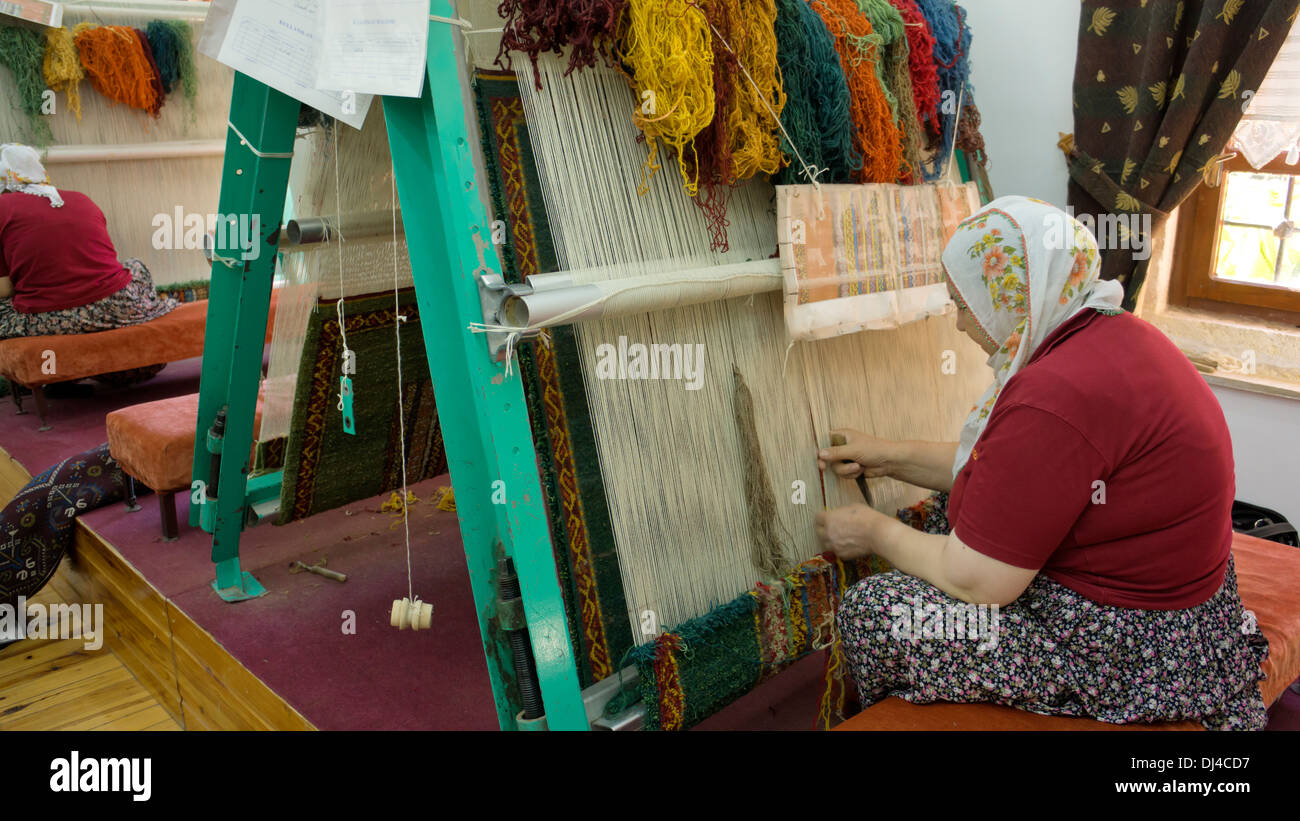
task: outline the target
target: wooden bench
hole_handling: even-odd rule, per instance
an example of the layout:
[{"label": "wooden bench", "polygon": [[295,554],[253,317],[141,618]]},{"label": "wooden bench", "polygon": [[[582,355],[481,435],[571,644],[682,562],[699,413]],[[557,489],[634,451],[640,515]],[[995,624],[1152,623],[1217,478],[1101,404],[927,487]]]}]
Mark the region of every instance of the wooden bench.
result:
[{"label": "wooden bench", "polygon": [[[0,340],[0,374],[14,384],[11,393],[19,415],[24,413],[19,387],[32,391],[40,423],[39,431],[48,431],[48,404],[42,388],[46,385],[198,357],[203,353],[208,301],[200,300],[184,304],[158,319],[137,325],[94,333],[25,337]],[[277,294],[273,291],[267,335],[269,341],[274,321]]]},{"label": "wooden bench", "polygon": [[[195,393],[135,405],[110,412],[105,419],[110,453],[132,482],[127,495],[128,509],[139,510],[135,503],[135,481],[155,490],[159,500],[164,542],[174,541],[178,536],[178,524],[174,498],[177,491],[189,493],[195,442],[199,394]],[[260,429],[262,404],[259,398],[254,423],[254,435]]]},{"label": "wooden bench", "polygon": [[[1265,704],[1271,706],[1300,675],[1300,589],[1294,582],[1300,578],[1300,549],[1242,534],[1234,534],[1233,548],[1239,591],[1244,607],[1254,613],[1259,627],[1270,641],[1270,652],[1262,667],[1268,678],[1259,685]],[[892,696],[875,704],[833,729],[866,731],[899,730],[1093,731],[1160,730],[1168,731],[1203,730],[1199,722],[1115,725],[1084,718],[1045,716],[994,704],[968,704],[940,703],[917,705]]]}]

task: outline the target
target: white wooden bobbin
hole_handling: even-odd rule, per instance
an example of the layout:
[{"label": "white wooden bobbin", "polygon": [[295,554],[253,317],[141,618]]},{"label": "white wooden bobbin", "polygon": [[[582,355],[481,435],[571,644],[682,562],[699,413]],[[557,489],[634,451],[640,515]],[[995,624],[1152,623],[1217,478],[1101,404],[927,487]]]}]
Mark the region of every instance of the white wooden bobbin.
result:
[{"label": "white wooden bobbin", "polygon": [[390,621],[391,625],[400,629],[408,629],[417,630],[430,628],[432,619],[433,607],[432,603],[423,603],[418,597],[413,600],[406,598],[393,601]]}]

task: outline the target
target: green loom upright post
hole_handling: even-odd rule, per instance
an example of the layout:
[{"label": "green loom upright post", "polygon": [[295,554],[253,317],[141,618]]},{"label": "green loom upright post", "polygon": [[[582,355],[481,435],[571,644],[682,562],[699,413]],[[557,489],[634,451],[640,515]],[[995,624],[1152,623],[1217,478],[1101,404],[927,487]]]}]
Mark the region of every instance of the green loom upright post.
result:
[{"label": "green loom upright post", "polygon": [[[227,601],[237,601],[265,594],[261,585],[239,565],[239,542],[246,515],[246,482],[279,235],[291,162],[292,155],[300,102],[236,71],[233,86],[219,202],[218,240],[214,249],[205,336],[193,468],[195,490],[191,495],[189,522],[213,533],[212,559],[216,566],[215,590]],[[253,248],[243,249],[220,234],[221,220],[257,220]],[[227,410],[219,477],[211,476],[208,432],[221,409]],[[215,481],[219,492],[213,511],[203,491]]]},{"label": "green loom upright post", "polygon": [[385,97],[385,115],[431,376],[457,504],[458,517],[500,725],[514,730],[517,707],[510,698],[510,654],[495,623],[497,545],[513,558],[520,586],[549,729],[588,729],[547,522],[521,379],[491,359],[484,336],[468,331],[470,322],[484,322],[478,284],[479,272],[499,274],[499,262],[491,245],[488,217],[478,195],[466,110],[461,96],[460,69],[452,26],[456,14],[449,0],[431,0],[431,14],[444,19],[429,22],[427,81],[421,99]]}]

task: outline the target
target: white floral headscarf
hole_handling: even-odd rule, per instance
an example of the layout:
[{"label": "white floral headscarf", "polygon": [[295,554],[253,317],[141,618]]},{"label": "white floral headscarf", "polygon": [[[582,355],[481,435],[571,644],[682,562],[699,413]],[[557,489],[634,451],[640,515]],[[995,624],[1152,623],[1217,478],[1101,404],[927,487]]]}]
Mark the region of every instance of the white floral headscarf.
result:
[{"label": "white floral headscarf", "polygon": [[53,207],[62,207],[64,203],[56,188],[52,184],[41,162],[39,153],[31,147],[14,143],[0,144],[0,189],[7,192],[19,192],[49,198]]},{"label": "white floral headscarf", "polygon": [[1047,336],[1080,311],[1091,307],[1110,313],[1118,313],[1124,291],[1117,282],[1099,280],[1100,260],[1096,241],[1081,223],[1049,203],[1020,196],[999,197],[960,224],[942,254],[942,263],[959,299],[977,324],[977,332],[998,347],[988,360],[995,377],[964,423],[953,469],[954,477],[960,472],[984,428],[1005,383],[1023,367]]}]

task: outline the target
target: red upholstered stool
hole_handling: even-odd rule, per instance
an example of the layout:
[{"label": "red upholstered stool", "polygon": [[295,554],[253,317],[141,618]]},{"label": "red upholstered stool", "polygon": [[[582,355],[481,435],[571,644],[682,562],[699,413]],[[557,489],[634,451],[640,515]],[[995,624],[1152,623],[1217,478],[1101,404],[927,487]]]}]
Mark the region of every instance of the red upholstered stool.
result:
[{"label": "red upholstered stool", "polygon": [[[43,390],[44,385],[198,357],[203,353],[208,302],[202,300],[183,304],[160,318],[134,326],[92,333],[12,338],[0,340],[0,374],[16,385],[31,389],[43,432],[47,429],[48,406]],[[272,290],[266,340],[270,342],[278,300],[278,289]],[[19,390],[10,392],[19,415],[25,413]]]},{"label": "red upholstered stool", "polygon": [[[1244,607],[1255,614],[1258,626],[1270,641],[1270,654],[1262,666],[1267,678],[1259,685],[1265,704],[1271,706],[1300,675],[1300,588],[1294,581],[1300,578],[1300,549],[1236,533],[1233,546],[1239,591]],[[1044,716],[998,705],[940,703],[915,705],[893,696],[875,704],[835,728],[839,730],[968,730],[1053,731],[1202,730],[1198,722],[1116,725],[1083,718]]]},{"label": "red upholstered stool", "polygon": [[[153,489],[159,497],[164,541],[174,541],[179,534],[174,499],[175,492],[190,490],[199,397],[197,393],[140,404],[110,412],[106,418],[110,454],[131,478]],[[255,435],[260,429],[262,405],[259,397],[254,424]],[[133,504],[135,494],[131,491],[128,504]]]}]

